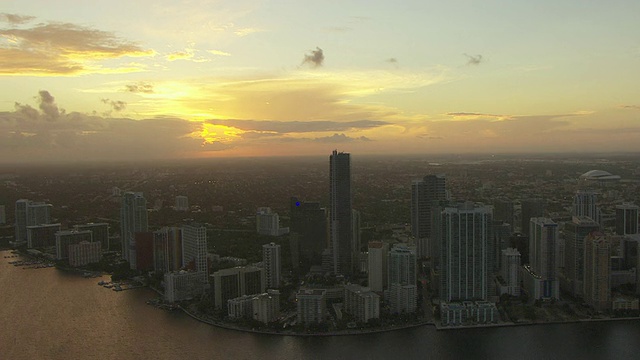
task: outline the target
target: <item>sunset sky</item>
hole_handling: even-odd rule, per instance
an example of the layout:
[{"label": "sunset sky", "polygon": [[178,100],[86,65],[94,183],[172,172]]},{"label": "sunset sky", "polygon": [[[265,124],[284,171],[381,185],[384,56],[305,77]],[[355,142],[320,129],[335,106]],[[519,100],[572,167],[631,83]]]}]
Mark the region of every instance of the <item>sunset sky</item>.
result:
[{"label": "sunset sky", "polygon": [[2,1],[0,29],[0,161],[112,160],[281,155],[328,155],[335,148],[355,154],[405,154],[608,151],[640,151],[640,1],[489,0],[485,1],[301,1],[40,1]]}]

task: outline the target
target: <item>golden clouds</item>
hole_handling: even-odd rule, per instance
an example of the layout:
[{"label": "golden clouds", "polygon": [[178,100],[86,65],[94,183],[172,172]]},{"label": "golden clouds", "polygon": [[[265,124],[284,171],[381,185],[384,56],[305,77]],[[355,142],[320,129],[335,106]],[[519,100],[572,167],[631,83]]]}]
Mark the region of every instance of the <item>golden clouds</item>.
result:
[{"label": "golden clouds", "polygon": [[112,33],[74,24],[53,22],[36,24],[31,26],[21,26],[30,21],[32,17],[23,17],[19,19],[8,18],[9,28],[0,28],[0,75],[38,75],[42,76],[57,75],[70,75],[92,73],[119,73],[141,71],[139,66],[123,66],[108,68],[99,65],[101,61],[126,57],[137,57],[154,55],[154,51],[144,49],[135,43],[120,38]]}]

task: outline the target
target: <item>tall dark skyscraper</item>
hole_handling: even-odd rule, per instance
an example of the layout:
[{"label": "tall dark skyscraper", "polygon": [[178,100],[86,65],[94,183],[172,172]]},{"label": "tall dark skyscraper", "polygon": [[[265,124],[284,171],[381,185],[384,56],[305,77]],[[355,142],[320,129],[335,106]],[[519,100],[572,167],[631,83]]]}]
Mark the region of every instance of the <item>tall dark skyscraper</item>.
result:
[{"label": "tall dark skyscraper", "polygon": [[616,206],[616,233],[619,235],[631,235],[639,233],[638,218],[639,211],[639,207],[633,204],[624,204]]},{"label": "tall dark skyscraper", "polygon": [[531,199],[525,199],[521,201],[522,208],[521,215],[521,231],[525,236],[529,236],[530,230],[530,224],[531,218],[542,217],[544,216],[545,208],[545,204],[544,199],[538,198],[533,198]]},{"label": "tall dark skyscraper", "polygon": [[429,251],[430,247],[428,242],[433,241],[431,212],[434,206],[440,201],[446,200],[446,179],[444,174],[426,175],[422,180],[413,181],[412,186],[411,216],[412,234],[416,238],[417,251],[418,258],[433,256]]},{"label": "tall dark skyscraper", "polygon": [[317,265],[321,264],[321,255],[323,251],[327,246],[327,223],[326,210],[320,207],[319,202],[309,202],[301,201],[296,197],[291,197],[291,208],[290,212],[291,220],[290,230],[299,236],[299,242],[297,247],[301,259],[307,264]]},{"label": "tall dark skyscraper", "polygon": [[330,157],[330,239],[331,237],[330,245],[332,253],[333,264],[333,271],[337,274],[349,274],[353,272],[352,253],[352,239],[353,235],[352,222],[352,203],[350,161],[350,154],[339,152],[335,149]]}]

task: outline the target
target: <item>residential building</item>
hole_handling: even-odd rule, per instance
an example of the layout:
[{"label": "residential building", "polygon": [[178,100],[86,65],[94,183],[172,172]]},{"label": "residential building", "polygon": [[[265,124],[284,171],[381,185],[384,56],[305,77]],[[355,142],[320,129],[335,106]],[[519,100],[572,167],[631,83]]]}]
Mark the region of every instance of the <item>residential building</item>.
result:
[{"label": "residential building", "polygon": [[355,317],[356,321],[362,323],[366,323],[371,319],[375,319],[380,317],[380,297],[368,288],[353,284],[345,286],[344,312]]},{"label": "residential building", "polygon": [[592,219],[586,216],[573,216],[571,222],[565,223],[563,231],[564,241],[564,255],[565,259],[563,272],[564,276],[564,282],[563,289],[565,289],[575,296],[580,297],[584,294],[584,285],[583,281],[585,265],[584,264],[584,241],[588,234],[592,232],[600,229],[600,225]]},{"label": "residential building", "polygon": [[330,219],[329,223],[330,231],[330,246],[332,258],[333,273],[343,275],[350,275],[354,269],[352,249],[353,239],[351,176],[350,165],[350,154],[341,152],[334,150],[330,158]]},{"label": "residential building", "polygon": [[505,284],[506,289],[505,293],[512,296],[520,296],[520,260],[521,254],[516,248],[508,248],[501,251],[502,258],[500,274]]},{"label": "residential building", "polygon": [[599,311],[605,311],[611,309],[611,288],[610,283],[611,261],[611,244],[605,235],[597,230],[588,235],[585,239],[584,262],[585,260],[584,277],[584,301]]},{"label": "residential building", "polygon": [[26,226],[27,232],[27,248],[35,248],[55,246],[56,244],[56,238],[55,234],[61,230],[61,223],[55,224],[45,224],[30,226]]},{"label": "residential building", "polygon": [[93,242],[92,237],[91,231],[85,230],[86,231],[66,230],[62,230],[64,231],[59,231],[55,234],[56,238],[56,259],[60,260],[69,258],[69,246],[74,244],[78,244],[82,242]]},{"label": "residential building", "polygon": [[375,292],[382,293],[387,286],[388,282],[387,270],[388,268],[388,244],[380,241],[375,241],[373,242],[369,242],[368,249],[368,284],[370,289]]},{"label": "residential building", "polygon": [[412,234],[416,240],[417,249],[416,254],[419,258],[424,258],[434,256],[430,251],[431,247],[429,242],[433,241],[432,224],[432,208],[440,201],[446,200],[446,178],[444,174],[433,174],[425,176],[422,180],[415,180],[412,182],[411,215],[411,226]]},{"label": "residential building", "polygon": [[243,295],[248,295],[264,293],[265,291],[264,269],[252,266],[238,267],[220,270],[211,275],[213,279],[214,297],[214,304],[216,308],[224,308],[228,300],[239,297]]},{"label": "residential building", "polygon": [[207,234],[205,225],[193,223],[195,224],[184,225],[182,228],[182,243],[183,265],[187,268],[189,268],[201,273],[204,279],[204,282],[207,282],[209,272],[207,258]]},{"label": "residential building", "polygon": [[525,236],[529,236],[530,232],[530,224],[531,218],[539,217],[543,217],[545,212],[545,201],[540,198],[532,198],[530,199],[525,199],[521,201],[521,233],[525,235]]},{"label": "residential building", "polygon": [[175,209],[178,211],[188,211],[189,209],[189,204],[188,197],[186,196],[176,196],[175,199]]},{"label": "residential building", "polygon": [[297,249],[301,258],[305,263],[317,265],[321,263],[321,254],[327,247],[327,219],[326,210],[320,207],[320,204],[316,202],[304,202],[300,201],[295,197],[291,197],[291,232],[298,234],[299,243]]},{"label": "residential building", "polygon": [[619,235],[631,235],[638,234],[639,208],[637,205],[631,204],[624,204],[616,206],[615,212],[616,214],[616,233]]},{"label": "residential building", "polygon": [[514,202],[510,199],[503,197],[494,200],[492,204],[494,208],[493,215],[493,220],[502,222],[509,225],[509,231],[513,233],[515,220],[514,213]]},{"label": "residential building", "polygon": [[135,232],[148,232],[148,226],[147,202],[141,192],[125,192],[122,197],[121,202],[120,220],[122,249],[122,257],[130,263],[130,269],[136,269],[135,236]]},{"label": "residential building", "polygon": [[102,250],[105,251],[109,250],[109,223],[88,223],[86,224],[76,225],[75,228],[80,231],[88,230],[92,232],[92,237],[94,242],[101,242]]},{"label": "residential building", "polygon": [[166,227],[153,232],[154,242],[153,247],[154,271],[163,273],[177,271],[182,267],[182,235],[181,228],[177,227]]},{"label": "residential building", "polygon": [[580,217],[585,216],[591,218],[593,221],[598,222],[600,221],[599,209],[597,205],[598,196],[597,192],[589,190],[578,190],[574,196],[573,207],[572,215]]},{"label": "residential building", "polygon": [[266,293],[260,294],[253,297],[252,301],[253,315],[253,319],[266,324],[277,320],[280,316],[280,294],[278,290],[273,289],[269,289]]},{"label": "residential building", "polygon": [[84,266],[88,264],[95,263],[99,262],[101,258],[102,254],[102,244],[99,242],[91,242],[83,241],[76,244],[71,244],[68,246],[69,258],[69,265],[73,267]]},{"label": "residential building", "polygon": [[388,254],[388,280],[389,288],[385,292],[385,297],[389,304],[391,313],[408,313],[415,312],[417,305],[417,288],[416,259],[415,251],[402,244],[395,244]]},{"label": "residential building", "polygon": [[272,242],[273,243],[262,245],[263,253],[263,266],[265,270],[265,278],[266,282],[265,284],[268,289],[275,289],[280,287],[281,275],[281,246]]},{"label": "residential building", "polygon": [[190,271],[180,270],[182,271],[165,273],[164,278],[165,292],[164,296],[166,301],[171,302],[181,301],[195,298],[204,294],[207,283],[203,281],[202,273],[195,271]]},{"label": "residential building", "polygon": [[136,269],[142,271],[149,271],[153,270],[154,266],[154,252],[153,248],[154,236],[152,232],[136,232],[134,235],[135,243],[135,247]]},{"label": "residential building", "polygon": [[558,224],[549,218],[539,217],[530,219],[529,256],[530,268],[533,273],[539,276],[542,282],[543,291],[541,295],[544,298],[552,298],[559,299],[559,247],[560,243],[558,233]]},{"label": "residential building", "polygon": [[297,323],[307,326],[313,324],[323,323],[326,312],[325,290],[319,289],[315,289],[313,290],[301,290],[296,294],[297,310]]}]

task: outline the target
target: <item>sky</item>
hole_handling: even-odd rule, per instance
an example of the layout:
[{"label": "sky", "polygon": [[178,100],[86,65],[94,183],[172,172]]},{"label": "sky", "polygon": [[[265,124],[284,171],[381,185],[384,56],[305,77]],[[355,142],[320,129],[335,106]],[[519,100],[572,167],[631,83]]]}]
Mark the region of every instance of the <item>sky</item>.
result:
[{"label": "sky", "polygon": [[4,0],[0,18],[0,162],[134,160],[254,156],[329,155],[333,149],[358,154],[521,153],[640,151],[640,0],[589,1],[550,0],[352,1],[164,1]]}]

